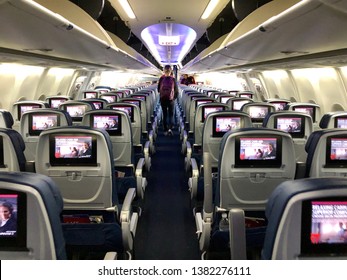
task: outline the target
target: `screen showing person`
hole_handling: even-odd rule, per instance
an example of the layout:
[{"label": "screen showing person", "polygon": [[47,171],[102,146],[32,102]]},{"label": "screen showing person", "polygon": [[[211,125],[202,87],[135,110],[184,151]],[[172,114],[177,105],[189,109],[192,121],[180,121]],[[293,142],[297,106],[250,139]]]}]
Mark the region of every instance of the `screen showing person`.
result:
[{"label": "screen showing person", "polygon": [[95,109],[98,110],[103,108],[103,103],[99,101],[94,101],[92,102],[93,104]]},{"label": "screen showing person", "polygon": [[204,107],[202,111],[202,122],[204,122],[204,119],[205,121],[207,115],[210,113],[218,111],[220,111],[224,110],[224,107],[218,106],[214,106],[216,107]]},{"label": "screen showing person", "polygon": [[0,194],[0,236],[16,236],[17,232],[17,220],[16,215],[17,211],[18,195],[14,194]]},{"label": "screen showing person", "polygon": [[248,108],[248,112],[252,120],[258,121],[262,121],[265,117],[269,111],[269,107],[261,106],[251,106]]},{"label": "screen showing person", "polygon": [[67,105],[66,108],[66,110],[68,113],[73,119],[74,120],[81,119],[83,115],[86,111],[87,105]]},{"label": "screen showing person", "polygon": [[226,132],[240,128],[241,124],[241,119],[240,117],[222,116],[214,116],[213,121],[213,136],[215,137],[219,137],[223,136]]},{"label": "screen showing person", "polygon": [[50,153],[50,164],[53,166],[75,166],[86,165],[95,166],[97,163],[97,147],[96,136],[92,135],[85,135],[58,133],[60,134],[51,134],[49,139]]},{"label": "screen showing person", "polygon": [[303,137],[304,135],[304,118],[298,117],[277,117],[275,120],[275,128],[289,133],[294,137]]},{"label": "screen showing person", "polygon": [[335,119],[335,123],[334,127],[337,128],[347,128],[347,117],[338,117],[336,118]]},{"label": "screen showing person", "polygon": [[111,135],[121,135],[121,116],[119,115],[107,115],[104,114],[100,115],[93,115],[91,121],[92,121],[91,126],[94,128],[104,129]]},{"label": "screen showing person", "polygon": [[326,167],[330,167],[335,168],[339,167],[343,168],[347,167],[347,136],[345,137],[340,136],[342,137],[329,137],[327,138],[326,159]]},{"label": "screen showing person", "polygon": [[58,108],[60,104],[64,103],[64,102],[68,100],[65,98],[52,98],[48,100],[50,101],[49,102],[50,108]]},{"label": "screen showing person", "polygon": [[117,101],[116,98],[116,96],[110,95],[102,95],[101,98],[106,100],[108,103],[112,103]]},{"label": "screen showing person", "polygon": [[141,110],[141,104],[140,106],[141,102],[140,101],[132,100],[124,100],[124,102],[137,105]]},{"label": "screen showing person", "polygon": [[235,110],[240,110],[243,105],[250,102],[251,101],[245,100],[236,100],[232,102],[232,109]]},{"label": "screen showing person", "polygon": [[271,102],[271,104],[275,106],[275,110],[278,111],[283,111],[287,103],[285,102]]},{"label": "screen showing person", "polygon": [[98,96],[97,97],[97,92],[85,92],[84,94],[84,98],[97,98]]},{"label": "screen showing person", "polygon": [[111,107],[112,109],[119,110],[123,111],[127,113],[132,123],[133,121],[134,123],[134,119],[133,108],[132,106],[123,106],[115,105]]},{"label": "screen showing person", "polygon": [[315,122],[315,108],[313,107],[294,107],[294,111],[301,112],[307,114],[312,117],[313,122]]},{"label": "screen showing person", "polygon": [[255,137],[241,137],[237,136],[235,143],[235,167],[280,167],[282,163],[281,152],[281,137],[277,136],[271,137],[253,136]]},{"label": "screen showing person", "polygon": [[23,115],[24,112],[35,109],[41,108],[41,105],[37,104],[33,105],[19,105],[18,112],[18,120],[20,120],[22,115]]},{"label": "screen showing person", "polygon": [[58,115],[54,114],[31,114],[29,120],[29,135],[35,136],[39,135],[42,131],[48,128],[55,127],[59,125],[59,120]]},{"label": "screen showing person", "polygon": [[302,202],[301,241],[301,250],[303,254],[346,254],[347,244],[347,201],[346,197],[331,197],[333,198],[307,200]]}]

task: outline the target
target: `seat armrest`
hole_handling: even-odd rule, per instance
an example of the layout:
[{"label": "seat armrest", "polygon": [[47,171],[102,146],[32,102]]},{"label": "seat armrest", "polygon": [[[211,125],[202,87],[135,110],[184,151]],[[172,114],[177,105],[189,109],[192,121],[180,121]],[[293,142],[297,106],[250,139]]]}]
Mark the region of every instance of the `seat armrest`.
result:
[{"label": "seat armrest", "polygon": [[246,248],[246,239],[245,222],[245,218],[244,211],[241,209],[231,209],[229,212],[229,234],[231,259],[236,260],[245,260],[247,259]]},{"label": "seat armrest", "polygon": [[104,260],[117,260],[117,252],[107,252],[104,258]]},{"label": "seat armrest", "polygon": [[190,169],[191,163],[192,150],[191,145],[189,141],[187,141],[186,144],[186,149],[185,166],[186,172]]},{"label": "seat armrest", "polygon": [[192,199],[196,198],[197,192],[198,182],[199,174],[199,170],[195,158],[191,158],[191,160],[192,176],[189,178],[188,182],[189,190],[191,194],[191,199]]},{"label": "seat armrest", "polygon": [[135,172],[136,182],[137,187],[136,187],[138,198],[139,196],[142,200],[144,198],[144,194],[147,183],[147,181],[145,177],[143,175],[143,169],[145,166],[145,160],[144,158],[140,158],[137,164]]},{"label": "seat armrest", "polygon": [[154,145],[153,148],[150,147],[150,141],[146,141],[146,143],[145,143],[143,151],[144,155],[146,171],[150,171],[151,163],[151,159],[150,154],[152,154],[154,153],[150,151],[152,150],[150,149],[154,149]]}]

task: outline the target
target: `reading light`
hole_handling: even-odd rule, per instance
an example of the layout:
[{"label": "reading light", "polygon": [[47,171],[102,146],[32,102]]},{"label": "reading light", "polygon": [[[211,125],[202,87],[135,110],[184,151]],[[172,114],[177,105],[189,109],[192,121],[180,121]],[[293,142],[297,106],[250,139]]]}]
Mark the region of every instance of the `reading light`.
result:
[{"label": "reading light", "polygon": [[118,0],[124,10],[128,16],[129,18],[134,19],[137,17],[135,15],[127,0]]},{"label": "reading light", "polygon": [[201,17],[201,19],[207,19],[210,15],[217,5],[219,1],[220,0],[210,0],[210,1],[208,5],[203,13]]}]

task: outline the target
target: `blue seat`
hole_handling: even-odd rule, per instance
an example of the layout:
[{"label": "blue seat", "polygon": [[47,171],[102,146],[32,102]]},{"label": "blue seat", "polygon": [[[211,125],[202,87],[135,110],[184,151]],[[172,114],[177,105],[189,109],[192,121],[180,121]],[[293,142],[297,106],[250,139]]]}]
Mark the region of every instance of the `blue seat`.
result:
[{"label": "blue seat", "polygon": [[17,222],[16,229],[17,238],[9,236],[5,242],[1,236],[0,251],[0,259],[16,259],[59,260],[66,259],[65,243],[60,219],[60,215],[63,209],[63,201],[58,188],[54,182],[46,176],[34,173],[18,172],[0,172],[0,203],[6,200],[13,205],[13,215],[16,215]]},{"label": "blue seat", "polygon": [[[324,217],[324,212],[320,214],[320,219],[312,217],[314,210],[313,204],[318,209],[322,207],[332,209],[333,205],[337,205],[341,209],[346,209],[347,201],[347,178],[326,178],[312,178],[283,182],[274,191],[269,199],[266,209],[266,215],[268,222],[262,254],[262,259],[288,260],[301,259],[346,259],[347,254],[346,245],[347,235],[345,240],[341,239],[336,239],[337,233],[338,223],[342,221],[346,225],[347,219],[346,214],[346,210],[342,210],[343,214],[336,217],[330,214]],[[325,228],[325,234],[321,231]],[[324,234],[327,238],[323,238]],[[325,227],[328,226],[329,230]]]},{"label": "blue seat", "polygon": [[319,127],[322,129],[331,128],[347,128],[347,112],[343,111],[339,111],[337,112],[331,112],[324,114],[321,118],[319,123]]},{"label": "blue seat", "polygon": [[8,110],[1,109],[0,112],[0,127],[3,128],[12,128],[12,127],[14,123],[13,117],[11,113],[12,112],[6,111]]},{"label": "blue seat", "polygon": [[[131,183],[128,185],[122,184],[123,189],[117,189],[118,183],[115,173],[112,148],[110,137],[106,131],[83,126],[67,126],[49,129],[40,133],[38,145],[41,149],[37,151],[35,164],[36,172],[51,177],[56,183],[62,195],[64,201],[63,222],[64,233],[69,255],[76,255],[81,258],[86,255],[97,254],[103,258],[105,253],[112,251],[117,253],[121,258],[131,258],[138,217],[138,213],[132,208],[132,203],[136,196],[136,190]],[[74,151],[73,146],[80,152],[76,155]]]}]

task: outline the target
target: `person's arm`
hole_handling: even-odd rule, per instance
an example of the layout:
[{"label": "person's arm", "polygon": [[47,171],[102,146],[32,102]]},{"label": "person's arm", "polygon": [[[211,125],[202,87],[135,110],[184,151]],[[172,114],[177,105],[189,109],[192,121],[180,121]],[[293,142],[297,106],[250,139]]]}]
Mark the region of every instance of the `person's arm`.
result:
[{"label": "person's arm", "polygon": [[157,89],[159,93],[160,90],[160,86],[162,79],[162,78],[161,76],[158,82],[158,86]]},{"label": "person's arm", "polygon": [[178,88],[176,80],[174,78],[174,98],[175,100],[178,96]]}]

